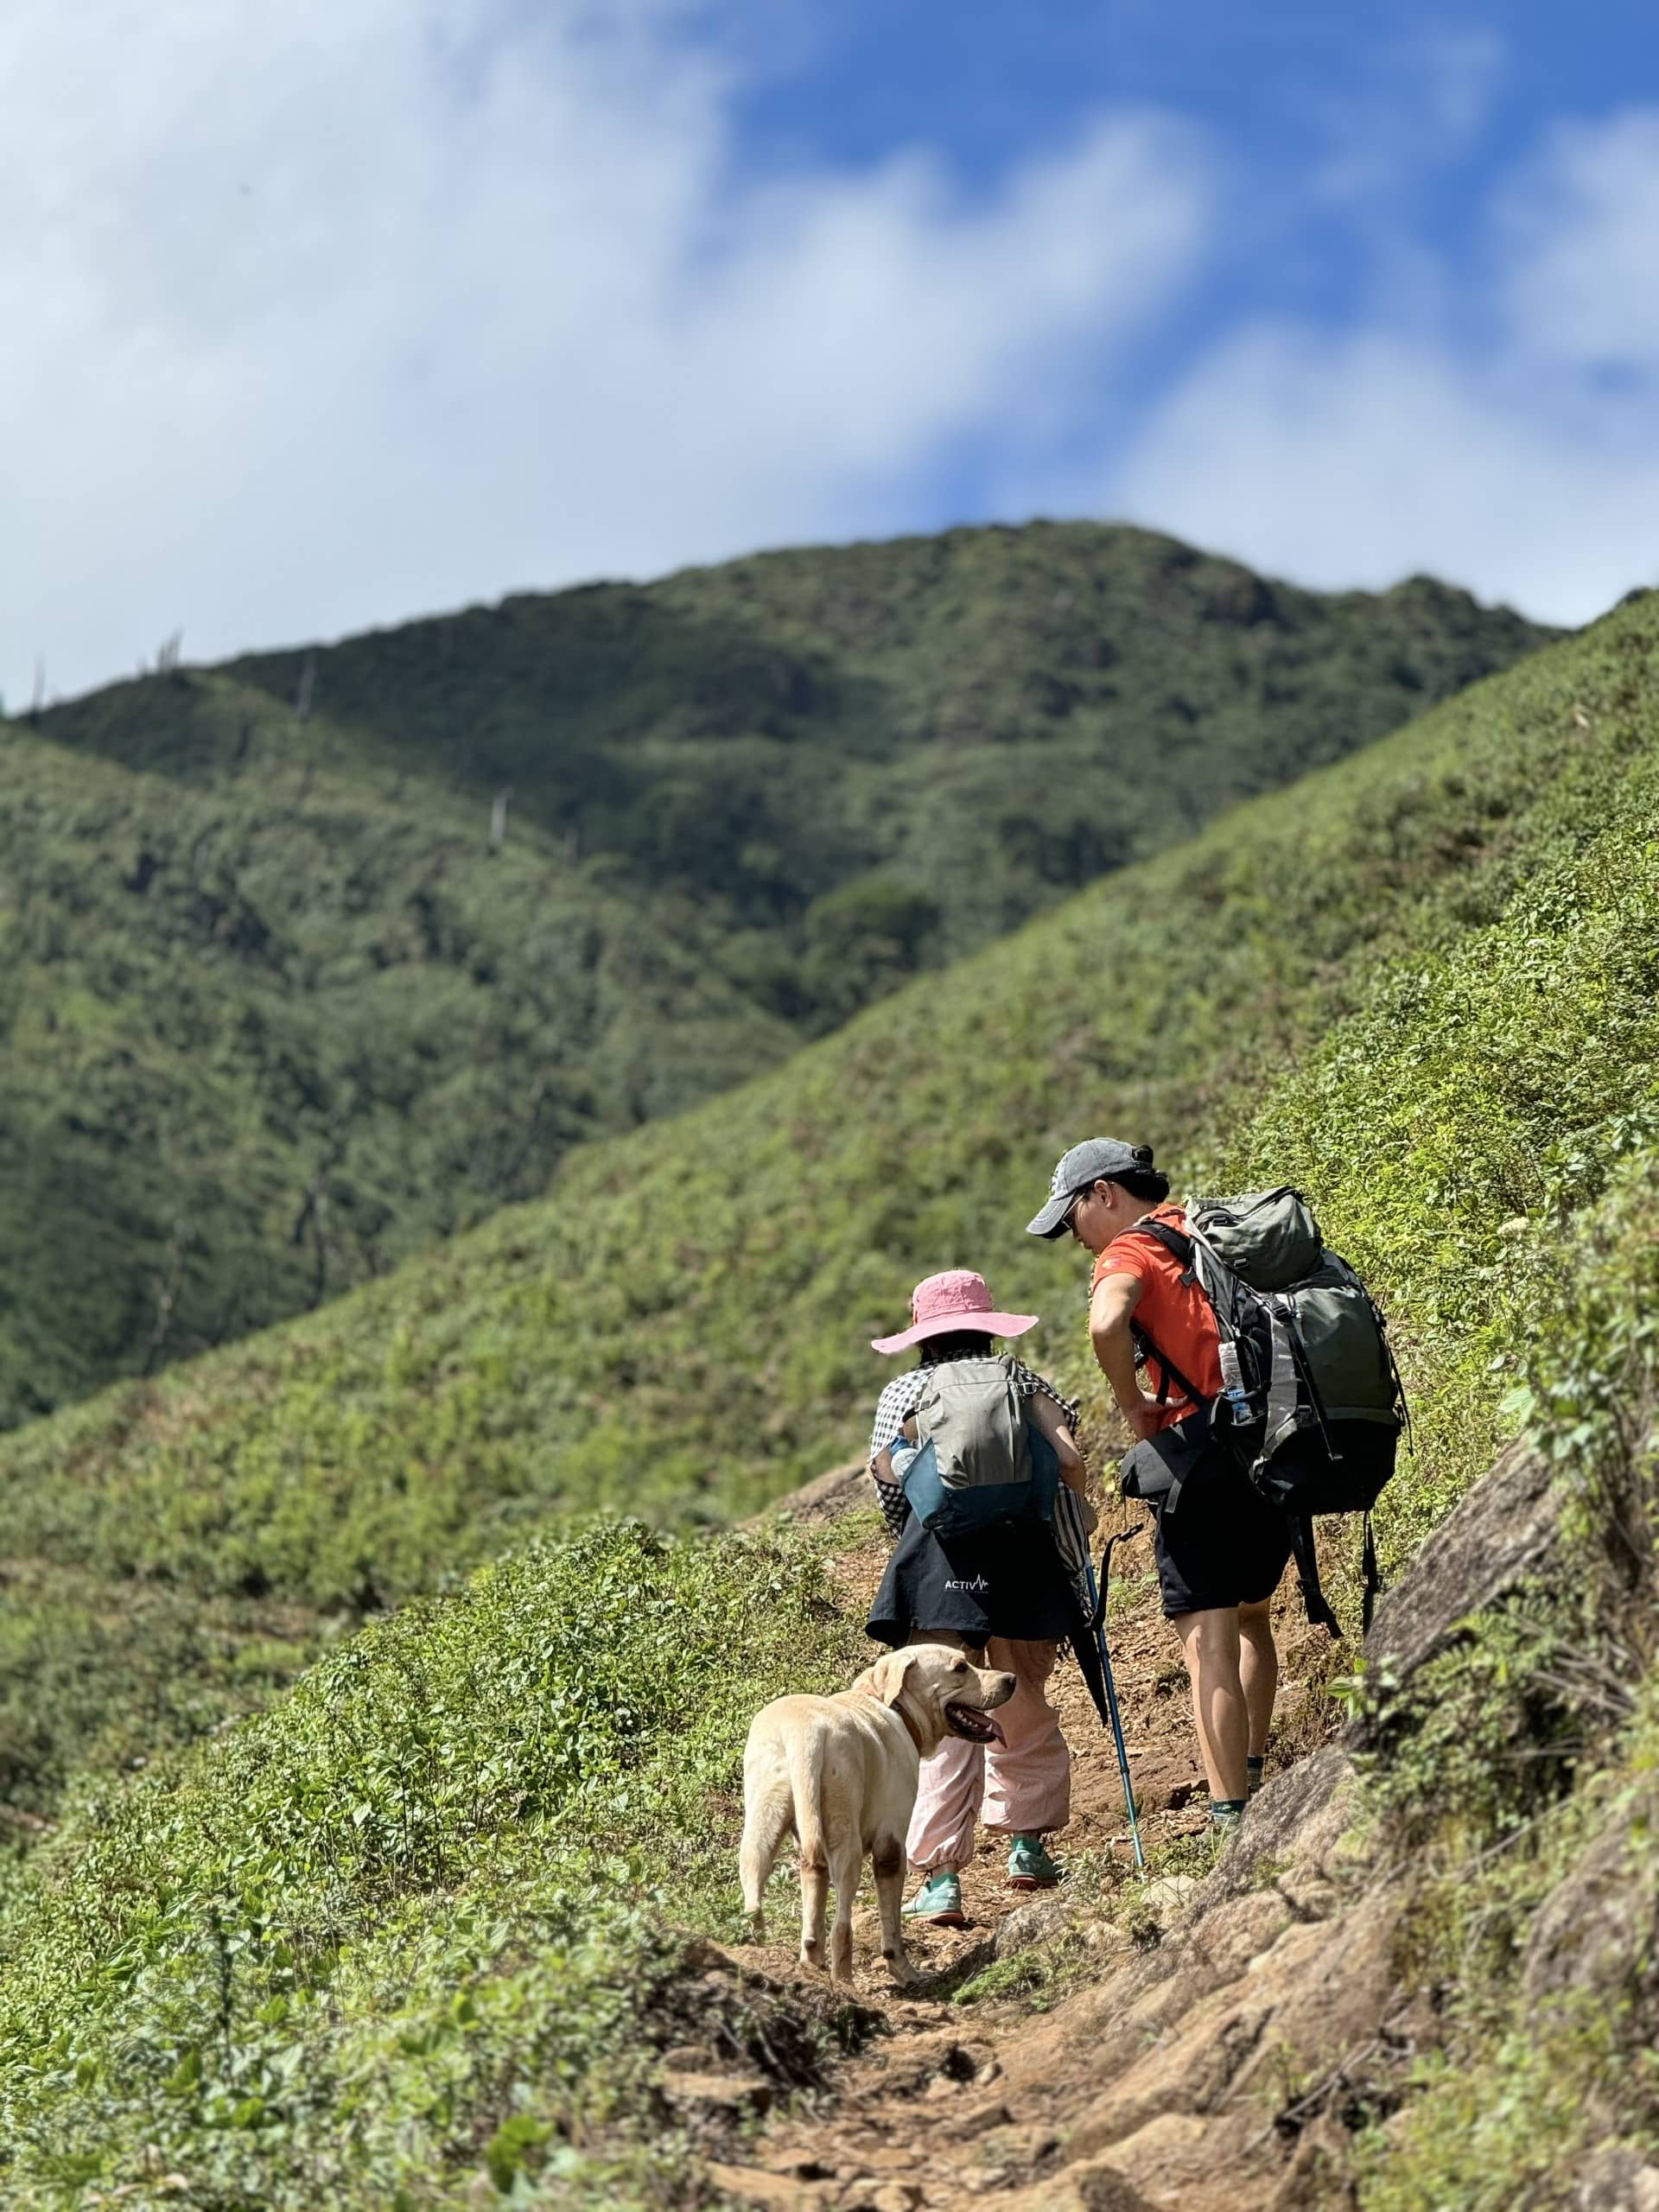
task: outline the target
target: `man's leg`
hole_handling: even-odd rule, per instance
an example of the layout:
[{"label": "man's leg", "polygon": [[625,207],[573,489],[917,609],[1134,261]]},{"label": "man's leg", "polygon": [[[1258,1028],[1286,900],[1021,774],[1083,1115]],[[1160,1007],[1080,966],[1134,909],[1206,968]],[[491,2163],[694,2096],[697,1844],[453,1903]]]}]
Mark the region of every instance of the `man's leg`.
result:
[{"label": "man's leg", "polygon": [[1194,1715],[1212,1802],[1241,1802],[1247,1797],[1249,1718],[1240,1675],[1240,1608],[1230,1605],[1177,1615],[1172,1623],[1180,1640],[1192,1687]]},{"label": "man's leg", "polygon": [[987,1665],[1014,1674],[1017,1684],[1013,1696],[995,1713],[1005,1741],[987,1746],[983,1818],[986,1827],[1014,1834],[1040,1835],[1065,1826],[1070,1816],[1071,1761],[1057,1711],[1046,1701],[1045,1689],[1058,1659],[1058,1643],[1051,1640],[1017,1640],[992,1637],[987,1647]]},{"label": "man's leg", "polygon": [[1271,1599],[1238,1607],[1241,1682],[1249,1717],[1249,1753],[1257,1760],[1264,1754],[1275,1699],[1279,1671],[1278,1656],[1272,1631]]}]

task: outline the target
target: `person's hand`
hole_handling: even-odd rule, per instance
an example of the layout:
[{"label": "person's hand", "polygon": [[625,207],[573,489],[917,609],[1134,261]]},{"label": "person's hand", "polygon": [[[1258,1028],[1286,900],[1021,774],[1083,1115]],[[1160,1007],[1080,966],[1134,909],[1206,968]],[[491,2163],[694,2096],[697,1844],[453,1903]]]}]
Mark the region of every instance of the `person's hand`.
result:
[{"label": "person's hand", "polygon": [[1155,1401],[1142,1395],[1131,1405],[1121,1408],[1125,1420],[1136,1440],[1146,1440],[1157,1433],[1163,1424],[1166,1414]]}]

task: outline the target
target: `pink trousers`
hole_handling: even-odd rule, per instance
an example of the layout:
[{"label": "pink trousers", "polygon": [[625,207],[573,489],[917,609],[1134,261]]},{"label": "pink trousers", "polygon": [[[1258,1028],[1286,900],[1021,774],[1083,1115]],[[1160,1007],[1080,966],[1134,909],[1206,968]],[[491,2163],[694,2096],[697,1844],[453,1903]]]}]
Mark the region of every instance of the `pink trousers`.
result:
[{"label": "pink trousers", "polygon": [[[974,1858],[976,1822],[982,1814],[987,1828],[1007,1833],[1039,1834],[1064,1827],[1070,1815],[1071,1761],[1058,1714],[1043,1694],[1057,1660],[1058,1643],[991,1638],[985,1646],[984,1666],[1015,1674],[1017,1687],[1011,1699],[995,1710],[1006,1742],[986,1746],[949,1737],[934,1755],[921,1763],[918,1795],[907,1836],[907,1853],[912,1866],[926,1872],[939,1866],[963,1867]],[[947,1632],[916,1631],[911,1642],[939,1642],[976,1655],[962,1637]]]}]

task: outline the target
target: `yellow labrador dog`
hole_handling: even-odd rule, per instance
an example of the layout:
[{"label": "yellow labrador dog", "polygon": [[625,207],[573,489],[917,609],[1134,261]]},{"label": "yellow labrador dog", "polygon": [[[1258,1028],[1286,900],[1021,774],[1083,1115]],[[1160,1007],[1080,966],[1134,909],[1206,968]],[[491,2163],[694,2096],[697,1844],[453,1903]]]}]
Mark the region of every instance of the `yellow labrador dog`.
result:
[{"label": "yellow labrador dog", "polygon": [[1014,1675],[976,1667],[953,1649],[925,1643],[890,1653],[861,1675],[848,1691],[833,1696],[793,1695],[777,1699],[755,1715],[749,1730],[744,1763],[745,1821],[739,1861],[744,1900],[758,1942],[764,1939],[763,1893],[784,1838],[792,1829],[798,1840],[803,1895],[801,1962],[810,1968],[823,1965],[827,1888],[833,1883],[836,1904],[831,1948],[832,1978],[851,1979],[852,1909],[866,1854],[872,1859],[880,1910],[883,1958],[901,1984],[917,1979],[904,1950],[900,1913],[906,1864],[905,1840],[917,1791],[919,1764],[950,1733],[978,1742],[1002,1739],[991,1712],[1014,1694]]}]

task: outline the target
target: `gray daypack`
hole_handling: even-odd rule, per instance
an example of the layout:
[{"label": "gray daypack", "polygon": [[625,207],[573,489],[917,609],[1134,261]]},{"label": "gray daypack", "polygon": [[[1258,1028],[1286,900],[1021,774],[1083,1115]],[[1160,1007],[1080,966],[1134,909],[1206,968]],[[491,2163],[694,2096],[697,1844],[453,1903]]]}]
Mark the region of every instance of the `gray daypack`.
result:
[{"label": "gray daypack", "polygon": [[1028,1427],[1012,1359],[1002,1357],[942,1361],[931,1370],[911,1419],[914,1446],[894,1446],[893,1458],[907,1499],[925,1527],[943,1540],[983,1535],[1006,1523],[1052,1519],[1058,1481],[1058,1461],[1051,1446]]},{"label": "gray daypack", "polygon": [[[1150,1236],[1181,1262],[1184,1278],[1202,1289],[1217,1318],[1224,1394],[1211,1410],[1213,1421],[1230,1427],[1233,1452],[1261,1493],[1288,1516],[1305,1602],[1310,1618],[1340,1633],[1319,1586],[1311,1522],[1316,1516],[1358,1511],[1363,1515],[1362,1573],[1365,1626],[1369,1627],[1379,1584],[1370,1509],[1393,1472],[1399,1434],[1407,1423],[1406,1399],[1387,1335],[1386,1322],[1354,1268],[1324,1245],[1318,1223],[1303,1197],[1287,1185],[1186,1206],[1186,1234],[1170,1224],[1144,1220],[1126,1234]],[[1165,1360],[1154,1343],[1149,1349],[1167,1378],[1196,1399],[1201,1395]],[[1157,1481],[1147,1445],[1128,1456],[1147,1462],[1138,1471],[1140,1483]],[[1157,1495],[1156,1489],[1138,1487],[1131,1470],[1130,1494]],[[1179,1480],[1166,1509],[1179,1501]]]}]

